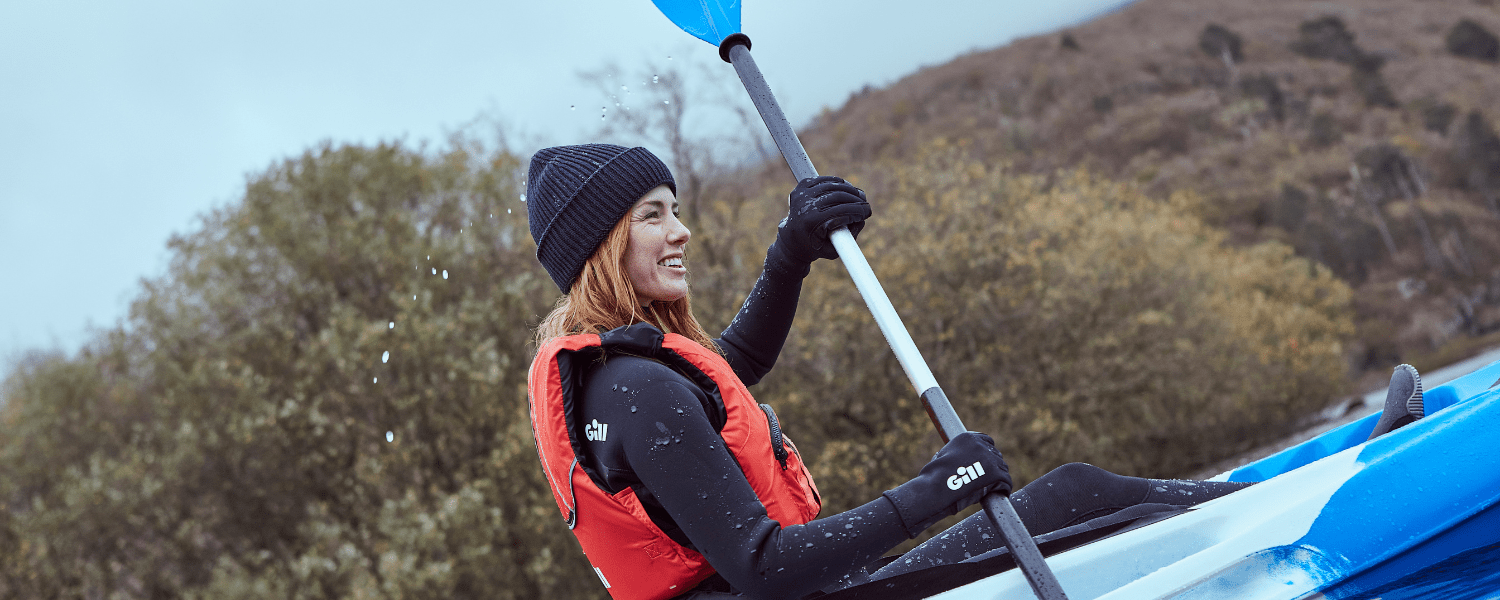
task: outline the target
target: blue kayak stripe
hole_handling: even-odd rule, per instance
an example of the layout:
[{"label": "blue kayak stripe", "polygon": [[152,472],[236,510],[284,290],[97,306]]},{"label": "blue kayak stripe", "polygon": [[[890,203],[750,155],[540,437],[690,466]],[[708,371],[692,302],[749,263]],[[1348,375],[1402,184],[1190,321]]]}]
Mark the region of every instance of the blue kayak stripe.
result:
[{"label": "blue kayak stripe", "polygon": [[1500,577],[1500,571],[1476,572],[1428,573],[1435,569],[1441,569],[1456,556],[1500,543],[1500,505],[1491,505],[1477,515],[1391,559],[1330,586],[1322,592],[1329,600],[1354,600],[1440,597],[1453,600],[1455,595],[1451,589],[1438,596],[1438,590],[1425,589],[1434,585],[1451,586],[1459,579],[1467,583],[1466,587],[1487,597],[1500,589],[1494,580]]},{"label": "blue kayak stripe", "polygon": [[[1379,412],[1344,425],[1305,442],[1234,470],[1228,477],[1228,481],[1261,481],[1306,465],[1317,460],[1365,442],[1380,416]],[[1494,389],[1500,389],[1500,360],[1424,393],[1424,404],[1428,415],[1432,416],[1451,406]]]},{"label": "blue kayak stripe", "polygon": [[[1358,454],[1363,469],[1335,492],[1298,545],[1316,549],[1342,563],[1346,578],[1377,565],[1441,534],[1500,501],[1500,450],[1494,442],[1494,433],[1500,430],[1500,391],[1482,393],[1478,397],[1432,415],[1368,443]],[[1440,559],[1471,548],[1455,547]],[[1462,536],[1449,541],[1462,544]]]}]

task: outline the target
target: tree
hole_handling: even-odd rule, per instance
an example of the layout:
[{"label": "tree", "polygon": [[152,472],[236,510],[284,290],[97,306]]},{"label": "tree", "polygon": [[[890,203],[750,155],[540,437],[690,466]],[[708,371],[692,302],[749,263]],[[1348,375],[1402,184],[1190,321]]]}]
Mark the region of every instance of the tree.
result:
[{"label": "tree", "polygon": [[129,324],[96,340],[77,358],[48,357],[29,363],[7,378],[5,424],[0,436],[0,496],[7,500],[0,535],[9,539],[0,592],[22,596],[384,597],[582,597],[599,591],[568,535],[537,465],[524,406],[530,329],[555,297],[555,289],[535,263],[518,188],[520,160],[508,152],[459,138],[439,153],[418,152],[393,143],[370,147],[325,145],[279,163],[249,181],[243,200],[205,216],[198,230],[173,239],[170,274],[148,283],[132,306]]},{"label": "tree", "polygon": [[[910,164],[851,167],[878,209],[859,239],[898,311],[969,428],[994,434],[1020,484],[1066,462],[1083,461],[1134,476],[1180,476],[1283,434],[1295,418],[1321,407],[1342,388],[1341,343],[1351,332],[1348,289],[1325,268],[1292,255],[1291,248],[1274,242],[1239,250],[1224,244],[1226,234],[1200,221],[1201,200],[1184,192],[1156,201],[1130,185],[1099,180],[1084,173],[1060,173],[1053,178],[1009,174],[1003,167],[970,161],[957,144],[938,141]],[[915,473],[938,445],[927,416],[843,273],[823,267],[806,283],[793,340],[765,384],[787,430],[809,454],[832,511],[859,505]]]}]

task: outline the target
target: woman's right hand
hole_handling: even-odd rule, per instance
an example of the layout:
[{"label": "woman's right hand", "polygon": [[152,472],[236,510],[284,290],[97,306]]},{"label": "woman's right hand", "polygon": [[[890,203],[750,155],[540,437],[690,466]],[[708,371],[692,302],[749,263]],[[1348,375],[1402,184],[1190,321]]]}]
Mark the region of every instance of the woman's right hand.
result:
[{"label": "woman's right hand", "polygon": [[925,465],[917,477],[884,494],[894,505],[904,524],[910,537],[914,537],[939,520],[980,501],[985,494],[992,492],[1009,493],[1013,487],[1007,466],[990,436],[974,432],[965,432],[954,437]]},{"label": "woman's right hand", "polygon": [[873,212],[863,191],[839,178],[830,175],[801,180],[789,195],[789,213],[778,226],[777,243],[783,246],[790,258],[803,263],[810,263],[819,258],[837,259],[837,252],[829,241],[829,232],[848,225],[851,234],[857,235]]}]

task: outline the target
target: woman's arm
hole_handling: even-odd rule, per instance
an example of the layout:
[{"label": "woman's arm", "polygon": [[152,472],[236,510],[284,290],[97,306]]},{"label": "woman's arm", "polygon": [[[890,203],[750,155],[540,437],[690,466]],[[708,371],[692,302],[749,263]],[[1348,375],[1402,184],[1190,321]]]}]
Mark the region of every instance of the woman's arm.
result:
[{"label": "woman's arm", "polygon": [[770,518],[701,407],[700,391],[680,379],[638,380],[631,390],[640,389],[651,401],[631,404],[636,412],[619,414],[630,435],[620,438],[623,452],[634,475],[664,509],[691,544],[736,590],[758,598],[795,598],[831,584],[909,538],[893,503],[882,497],[850,511],[787,527]]},{"label": "woman's arm", "polygon": [[776,243],[768,249],[762,272],[742,306],[718,341],[727,361],[745,385],[754,385],[772,368],[783,346],[795,317],[802,281],[810,271],[810,263],[802,263],[786,256],[785,251]]},{"label": "woman's arm", "polygon": [[[858,508],[787,528],[770,518],[703,409],[708,400],[703,391],[666,366],[644,358],[617,356],[602,364],[590,376],[578,407],[582,423],[608,425],[607,435],[595,436],[585,443],[587,464],[605,479],[608,492],[633,487],[651,519],[672,538],[701,552],[730,585],[755,597],[794,597],[831,584],[939,520],[975,502],[986,490],[1001,484],[1009,490],[1008,470],[988,438],[974,434],[956,435],[915,478]],[[976,466],[982,461],[986,468],[968,472],[983,477],[953,489],[954,468]]]},{"label": "woman's arm", "polygon": [[829,231],[846,226],[857,236],[872,211],[863,191],[836,177],[824,176],[801,181],[789,194],[789,213],[779,225],[776,242],[769,248],[762,273],[740,310],[721,336],[719,342],[730,365],[747,386],[756,384],[772,367],[784,343],[794,317],[802,280],[809,272],[811,263],[820,258],[829,259],[838,258],[828,238]]}]

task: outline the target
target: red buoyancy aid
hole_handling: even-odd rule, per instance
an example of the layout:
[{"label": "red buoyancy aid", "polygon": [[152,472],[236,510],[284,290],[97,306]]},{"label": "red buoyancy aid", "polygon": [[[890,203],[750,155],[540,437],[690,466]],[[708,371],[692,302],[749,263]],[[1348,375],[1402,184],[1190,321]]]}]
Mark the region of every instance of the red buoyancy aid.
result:
[{"label": "red buoyancy aid", "polygon": [[530,369],[528,386],[531,421],[541,463],[560,510],[598,576],[615,600],[659,600],[682,594],[715,572],[700,553],[675,542],[651,521],[631,487],[612,494],[599,487],[580,465],[581,444],[573,414],[573,395],[582,389],[581,377],[588,363],[606,353],[622,353],[658,360],[695,383],[714,399],[709,416],[732,454],[770,517],[785,526],[807,523],[815,517],[821,508],[818,492],[792,443],[784,438],[768,406],[758,405],[724,358],[679,334],[666,334],[643,322],[599,335],[585,334],[554,338],[542,346]]}]

